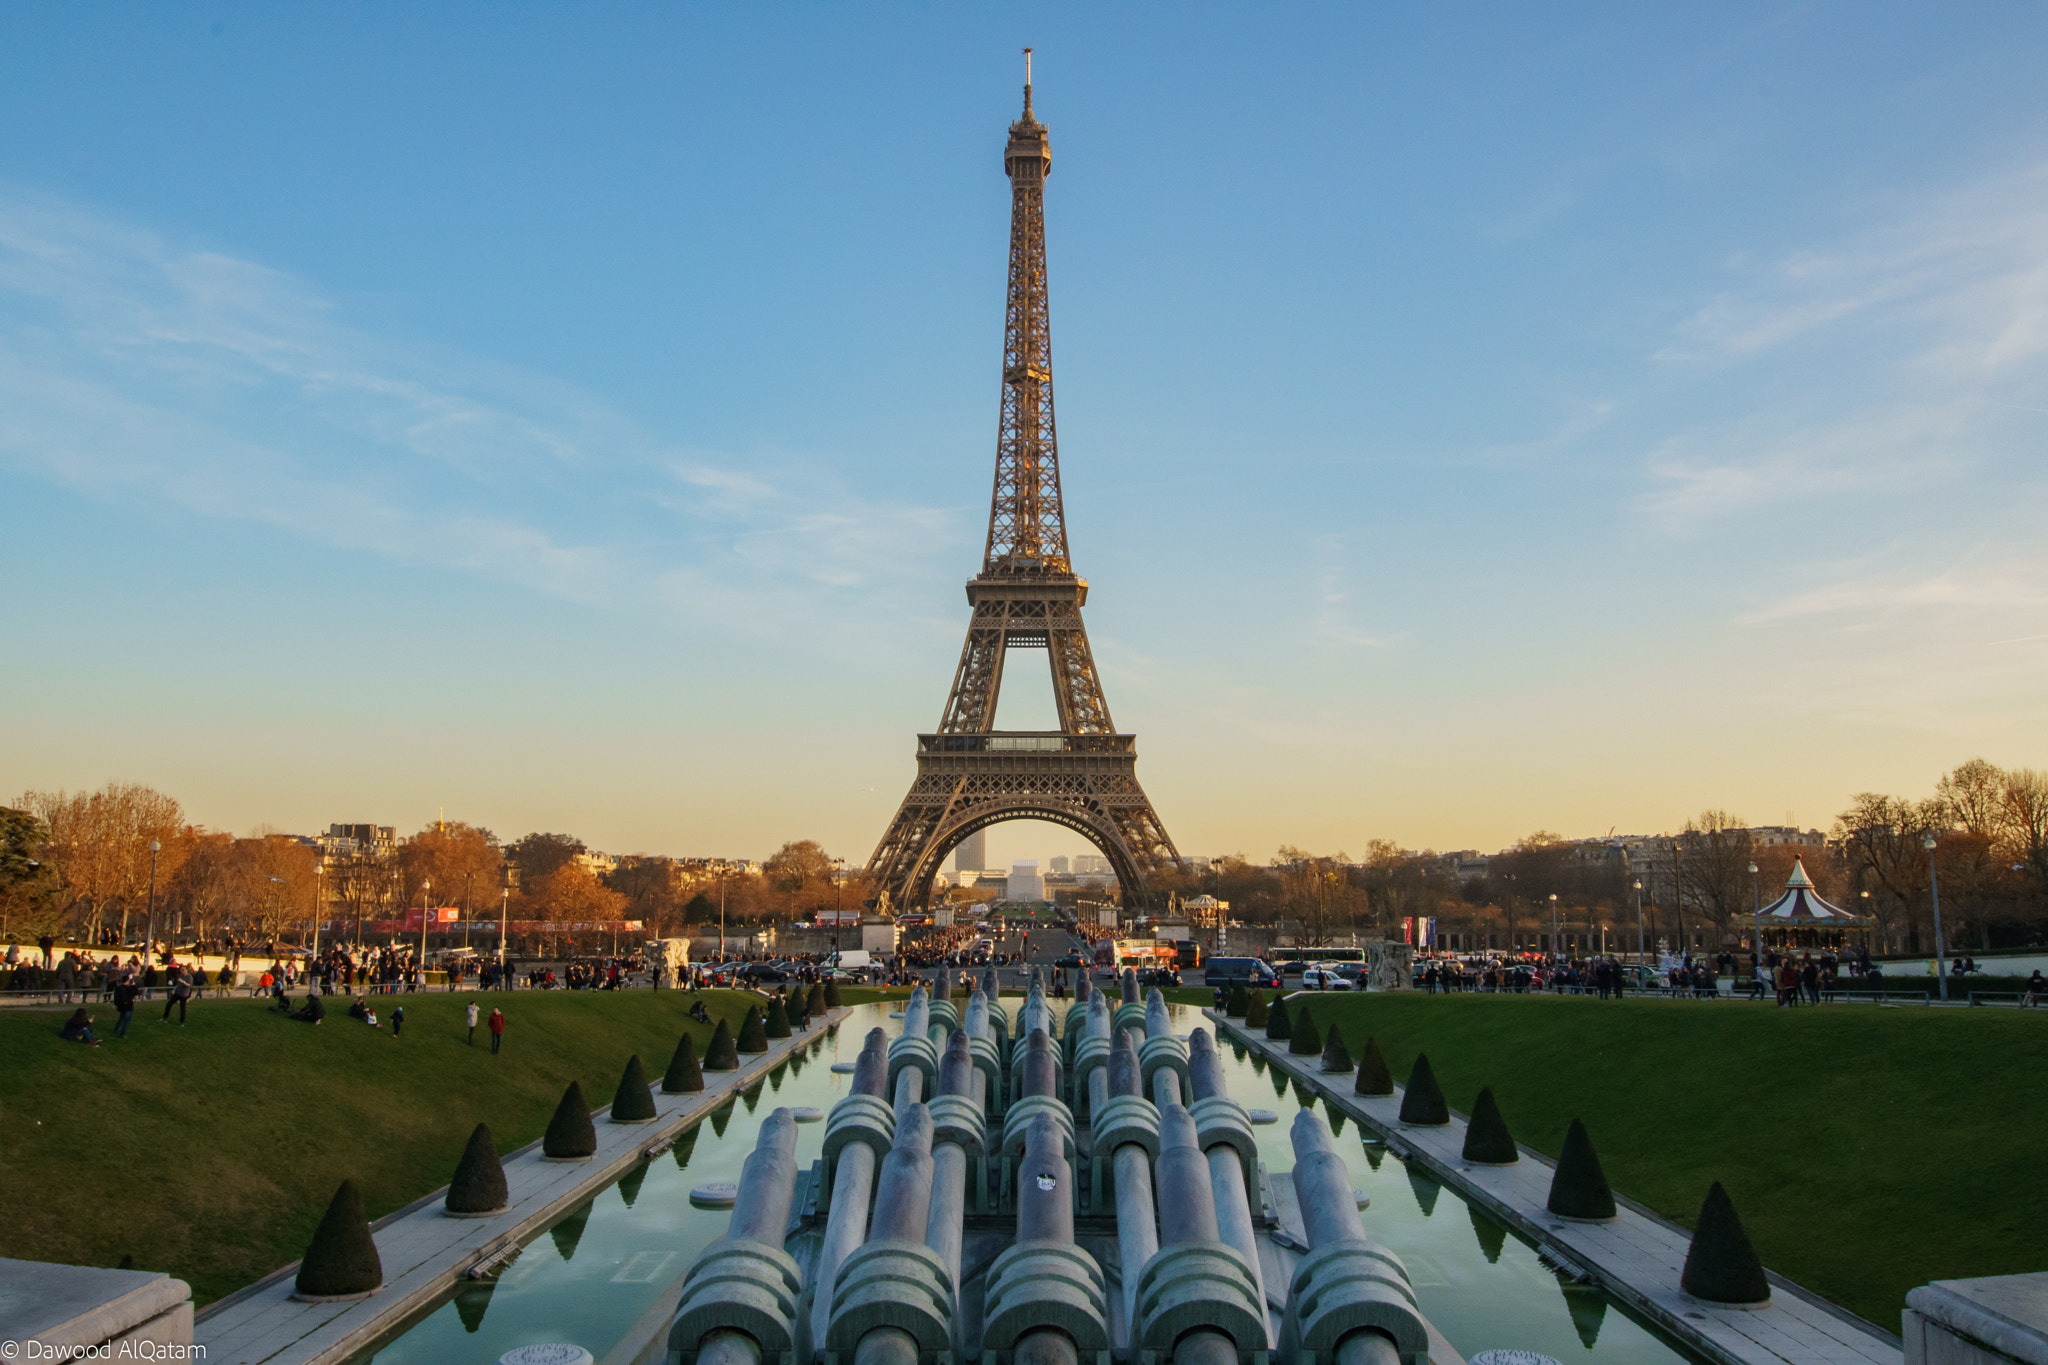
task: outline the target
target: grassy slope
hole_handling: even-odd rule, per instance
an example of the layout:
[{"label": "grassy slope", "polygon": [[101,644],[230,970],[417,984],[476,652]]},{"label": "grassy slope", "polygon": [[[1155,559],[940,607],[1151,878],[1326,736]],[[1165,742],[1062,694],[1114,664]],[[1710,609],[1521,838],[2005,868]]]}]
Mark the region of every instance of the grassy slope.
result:
[{"label": "grassy slope", "polygon": [[1894,1332],[1907,1290],[1934,1279],[2041,1270],[2048,1262],[2048,1231],[2035,1206],[2042,1135],[2048,1128],[2048,1020],[2030,1012],[1878,1010],[1865,1007],[1785,1010],[1679,1002],[1361,994],[1318,998],[1311,1009],[1319,1028],[1337,1022],[1354,1057],[1369,1034],[1376,1037],[1398,1081],[1425,1050],[1453,1108],[1468,1111],[1481,1084],[1491,1086],[1517,1139],[1555,1158],[1571,1118],[1583,1118],[1614,1188],[1689,1227],[1712,1180],[1723,1180],[1766,1265]]},{"label": "grassy slope", "polygon": [[[339,1179],[354,1175],[373,1219],[446,1183],[474,1124],[486,1121],[504,1152],[538,1139],[569,1081],[579,1079],[593,1108],[609,1102],[629,1055],[637,1052],[656,1085],[684,1028],[696,1034],[700,1055],[711,1029],[687,1021],[688,995],[671,992],[478,995],[484,1014],[500,1003],[510,1021],[503,1053],[491,1057],[484,1027],[473,1048],[464,1043],[464,994],[379,998],[380,1032],[346,1018],[344,998],[318,1028],[280,1018],[253,1000],[195,1003],[188,1028],[159,1023],[161,1008],[141,1001],[128,1040],[111,1039],[112,1006],[89,1006],[105,1044],[97,1049],[60,1042],[55,1030],[68,1011],[0,1010],[0,1186],[11,1193],[0,1225],[0,1256],[112,1266],[124,1255],[187,1280],[203,1303],[299,1258]],[[712,1014],[737,1024],[751,996],[716,991],[706,995]],[[397,1002],[407,1009],[403,1037],[389,1034],[388,1009]]]}]

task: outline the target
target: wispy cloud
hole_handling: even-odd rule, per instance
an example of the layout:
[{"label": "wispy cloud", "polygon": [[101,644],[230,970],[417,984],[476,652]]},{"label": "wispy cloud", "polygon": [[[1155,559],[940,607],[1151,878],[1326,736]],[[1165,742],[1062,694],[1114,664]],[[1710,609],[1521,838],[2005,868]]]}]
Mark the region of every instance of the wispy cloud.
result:
[{"label": "wispy cloud", "polygon": [[[1713,521],[1779,500],[1884,497],[1939,485],[1972,467],[2013,460],[2027,439],[2017,414],[2038,409],[2048,389],[2048,163],[1949,192],[1832,244],[1785,253],[1760,268],[1740,258],[1729,267],[1741,283],[1697,308],[1658,355],[1669,379],[1710,391],[1742,372],[1765,382],[1768,398],[1741,402],[1738,417],[1700,422],[1659,442],[1643,459],[1647,480],[1637,506],[1672,534],[1698,533]],[[1811,375],[1805,386],[1785,386],[1785,376]]]},{"label": "wispy cloud", "polygon": [[[857,634],[924,549],[951,548],[971,529],[954,509],[884,504],[853,494],[812,460],[771,452],[730,459],[668,442],[575,387],[479,357],[434,350],[350,327],[312,284],[260,264],[188,247],[60,201],[0,188],[0,459],[20,476],[47,478],[95,498],[166,503],[200,516],[263,524],[319,544],[456,570],[609,610],[648,609],[778,634],[794,618],[828,622],[819,639]],[[818,597],[855,589],[857,600],[818,610]]]}]

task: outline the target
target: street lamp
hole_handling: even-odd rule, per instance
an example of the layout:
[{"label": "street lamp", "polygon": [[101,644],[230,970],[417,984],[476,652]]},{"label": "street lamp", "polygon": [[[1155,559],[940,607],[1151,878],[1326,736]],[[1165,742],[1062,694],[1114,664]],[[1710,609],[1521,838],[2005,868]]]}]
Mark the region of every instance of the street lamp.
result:
[{"label": "street lamp", "polygon": [[1762,952],[1760,906],[1760,886],[1758,865],[1752,860],[1747,867],[1753,883],[1754,945],[1757,969],[1761,970]]},{"label": "street lamp", "polygon": [[319,959],[319,936],[322,922],[324,879],[325,866],[323,861],[316,863],[316,879],[313,912],[313,930],[310,963]]},{"label": "street lamp", "polygon": [[510,989],[505,977],[505,957],[508,907],[509,903],[509,887],[501,888],[501,907],[500,938],[497,950],[497,955],[499,974],[499,989]]},{"label": "street lamp", "polygon": [[1643,882],[1638,878],[1634,883],[1638,926],[1638,951],[1639,965],[1647,966],[1642,901]]},{"label": "street lamp", "polygon": [[1929,854],[1930,879],[1939,997],[1945,1003],[1949,1000],[1949,995],[1939,897],[1935,853],[1937,842],[1934,832],[1928,831],[1923,838],[1923,847]]},{"label": "street lamp", "polygon": [[1553,961],[1560,959],[1560,944],[1558,920],[1558,904],[1559,896],[1555,893],[1550,893],[1548,897],[1552,916],[1552,931],[1550,947]]},{"label": "street lamp", "polygon": [[149,846],[151,854],[151,867],[149,887],[149,899],[148,924],[144,949],[144,962],[146,968],[153,951],[157,861],[161,846],[159,841],[152,840]]},{"label": "street lamp", "polygon": [[419,976],[419,984],[423,990],[425,986],[425,964],[427,953],[427,920],[429,909],[431,878],[423,878],[422,889],[422,919],[419,954],[416,970]]}]

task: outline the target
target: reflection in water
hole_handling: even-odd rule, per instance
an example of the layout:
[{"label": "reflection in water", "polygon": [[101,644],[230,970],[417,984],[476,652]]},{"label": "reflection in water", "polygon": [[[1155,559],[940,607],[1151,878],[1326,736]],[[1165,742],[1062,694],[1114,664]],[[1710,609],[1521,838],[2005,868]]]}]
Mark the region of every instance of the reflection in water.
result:
[{"label": "reflection in water", "polygon": [[1325,1106],[1329,1124],[1333,1137],[1341,1137],[1344,1131],[1346,1116],[1336,1105],[1326,1099]]},{"label": "reflection in water", "polygon": [[1303,1081],[1298,1079],[1293,1082],[1293,1089],[1297,1103],[1305,1108],[1313,1108],[1315,1099],[1315,1091]]},{"label": "reflection in water", "polygon": [[454,1300],[457,1314],[466,1334],[475,1334],[482,1324],[496,1285],[496,1280],[489,1278],[466,1283],[458,1290]]},{"label": "reflection in water", "polygon": [[1507,1236],[1507,1230],[1505,1226],[1482,1213],[1475,1205],[1467,1205],[1477,1242],[1489,1264],[1498,1264]]},{"label": "reflection in water", "polygon": [[749,1115],[754,1115],[762,1095],[762,1084],[757,1080],[752,1086],[742,1092],[741,1098]]},{"label": "reflection in water", "polygon": [[[786,1061],[772,1068],[768,1075],[768,1081],[772,1090],[779,1093],[783,1082],[784,1075],[788,1065]],[[752,1112],[751,1105],[749,1112]]]},{"label": "reflection in water", "polygon": [[1276,1098],[1285,1098],[1289,1087],[1289,1079],[1286,1073],[1278,1067],[1272,1069],[1270,1076]]},{"label": "reflection in water", "polygon": [[1407,1177],[1419,1208],[1425,1217],[1431,1216],[1442,1192],[1442,1186],[1412,1163],[1407,1164]]},{"label": "reflection in water", "polygon": [[693,1125],[678,1137],[671,1149],[676,1167],[679,1171],[686,1170],[697,1142],[702,1124]]},{"label": "reflection in water", "polygon": [[589,1220],[595,1200],[584,1204],[554,1225],[549,1230],[560,1259],[565,1263],[572,1260]]},{"label": "reflection in water", "polygon": [[634,1167],[621,1177],[617,1183],[617,1187],[626,1207],[632,1208],[649,1171],[649,1165],[643,1162]]},{"label": "reflection in water", "polygon": [[1363,1150],[1369,1167],[1375,1173],[1379,1171],[1386,1154],[1383,1145],[1374,1141],[1364,1143]]},{"label": "reflection in water", "polygon": [[1607,1298],[1597,1287],[1561,1281],[1561,1288],[1572,1323],[1582,1344],[1590,1351],[1597,1345],[1599,1334],[1607,1312]]},{"label": "reflection in water", "polygon": [[729,1101],[712,1114],[710,1119],[715,1136],[722,1139],[726,1132],[735,1111],[735,1105]]}]

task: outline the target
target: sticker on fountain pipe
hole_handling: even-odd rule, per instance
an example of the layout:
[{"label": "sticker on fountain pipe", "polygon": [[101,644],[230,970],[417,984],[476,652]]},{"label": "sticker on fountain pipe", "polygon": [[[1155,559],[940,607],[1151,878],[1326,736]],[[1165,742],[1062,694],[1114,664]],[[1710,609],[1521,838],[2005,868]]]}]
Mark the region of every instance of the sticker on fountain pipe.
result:
[{"label": "sticker on fountain pipe", "polygon": [[720,1181],[702,1184],[693,1188],[689,1195],[690,1202],[701,1207],[718,1208],[731,1207],[736,1201],[737,1183]]},{"label": "sticker on fountain pipe", "polygon": [[538,1343],[515,1348],[499,1356],[498,1365],[594,1365],[594,1359],[590,1352],[581,1347],[566,1343]]},{"label": "sticker on fountain pipe", "polygon": [[1036,1185],[1041,1191],[1050,1192],[1056,1188],[1057,1182],[1053,1174],[1041,1173],[1035,1177]]}]

